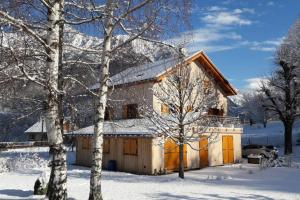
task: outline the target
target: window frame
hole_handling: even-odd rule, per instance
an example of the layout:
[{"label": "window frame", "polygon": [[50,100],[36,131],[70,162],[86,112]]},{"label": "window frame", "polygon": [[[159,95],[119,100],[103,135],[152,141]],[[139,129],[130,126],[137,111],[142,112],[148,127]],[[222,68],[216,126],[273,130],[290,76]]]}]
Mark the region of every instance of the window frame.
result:
[{"label": "window frame", "polygon": [[[136,103],[132,103],[134,104],[127,104],[123,106],[123,118],[126,119],[134,119],[139,117],[138,108],[138,104]],[[134,113],[136,114],[131,114]],[[132,111],[133,110],[135,111]]]}]

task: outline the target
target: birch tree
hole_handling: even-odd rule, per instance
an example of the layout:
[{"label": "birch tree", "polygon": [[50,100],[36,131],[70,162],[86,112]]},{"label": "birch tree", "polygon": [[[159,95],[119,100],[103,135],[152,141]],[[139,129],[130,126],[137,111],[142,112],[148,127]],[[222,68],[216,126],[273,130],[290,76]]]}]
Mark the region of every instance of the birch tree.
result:
[{"label": "birch tree", "polygon": [[[8,7],[3,3],[0,13],[1,23],[9,25],[3,30],[8,30],[17,29],[25,39],[29,38],[35,45],[30,49],[32,55],[36,55],[35,59],[40,59],[40,63],[45,65],[47,75],[43,79],[39,71],[27,71],[26,62],[22,62],[19,60],[15,49],[8,47],[14,56],[15,61],[15,65],[19,70],[15,76],[8,76],[8,79],[15,79],[32,82],[43,88],[45,87],[47,99],[44,103],[45,115],[48,141],[50,150],[49,151],[51,158],[51,172],[48,187],[47,197],[50,199],[67,199],[66,175],[66,151],[64,146],[62,133],[60,125],[59,112],[59,98],[58,98],[62,91],[59,90],[59,65],[60,45],[61,41],[60,34],[60,25],[63,14],[63,10],[64,0],[46,0],[48,1],[26,2],[16,2],[18,1],[8,3]],[[8,10],[7,8],[12,5],[20,7],[13,8],[19,11],[33,11],[33,7],[35,9],[35,13],[31,13],[26,12],[26,15],[18,15],[15,10]],[[46,13],[45,17],[42,15]],[[34,47],[39,47],[35,49]]]},{"label": "birch tree", "polygon": [[[156,110],[151,107],[145,106],[142,109],[143,116],[147,118],[152,122],[153,129],[152,131],[162,138],[161,142],[163,145],[166,140],[172,140],[179,148],[179,177],[183,179],[184,177],[184,145],[188,145],[194,149],[191,143],[199,140],[201,135],[205,134],[208,127],[217,122],[216,118],[207,116],[208,108],[218,107],[218,92],[212,87],[213,83],[208,76],[206,76],[205,72],[195,72],[191,70],[191,66],[185,61],[183,55],[180,55],[178,59],[178,65],[176,65],[175,70],[169,74],[167,74],[163,81],[157,84],[157,87],[154,87],[153,92],[154,97],[160,102],[165,111],[162,113]],[[213,140],[213,134],[209,135]]]}]

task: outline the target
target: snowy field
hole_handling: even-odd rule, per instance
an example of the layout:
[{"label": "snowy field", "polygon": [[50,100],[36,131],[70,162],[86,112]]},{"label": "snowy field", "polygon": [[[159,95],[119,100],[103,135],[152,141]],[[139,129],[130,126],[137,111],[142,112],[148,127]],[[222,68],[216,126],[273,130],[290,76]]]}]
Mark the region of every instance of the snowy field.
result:
[{"label": "snowy field", "polygon": [[[274,168],[260,169],[258,165],[253,165],[244,163],[225,166],[213,167],[186,172],[186,179],[181,180],[174,174],[159,176],[146,176],[117,172],[109,172],[105,171],[103,174],[103,191],[104,199],[125,200],[157,199],[166,200],[185,199],[190,200],[219,199],[236,200],[242,199],[273,200],[278,199],[295,200],[300,199],[300,146],[294,146],[294,153],[292,157],[294,167],[290,168],[282,167]],[[33,196],[33,188],[35,180],[45,171],[49,173],[47,165],[48,153],[48,148],[44,147],[42,148],[32,148],[4,151],[0,153],[0,199],[42,199],[42,196]],[[69,199],[74,199],[83,200],[88,198],[89,186],[89,168],[74,166],[75,156],[74,152],[68,152],[68,191]],[[279,132],[276,128],[279,124],[274,123],[275,129],[271,124],[270,129]],[[252,129],[260,131],[261,129],[252,127]],[[261,134],[258,132],[252,134]],[[7,171],[8,167],[11,171]]]},{"label": "snowy field", "polygon": [[[246,164],[242,163],[228,166],[212,167],[201,170],[197,170],[186,172],[186,179],[182,180],[178,179],[176,174],[160,176],[144,176],[118,172],[104,172],[103,177],[103,190],[105,199],[161,199],[165,200],[186,199],[190,200],[203,199],[226,199],[230,200],[245,199],[265,199],[269,200],[276,199],[300,199],[300,189],[299,185],[300,175],[300,168],[270,168],[261,170],[257,165]],[[44,162],[47,157],[47,148],[30,148],[24,149],[1,152],[2,160],[8,159],[15,160],[13,171],[0,173],[0,199],[42,199],[42,196],[33,196],[33,186],[35,181],[43,171],[49,171]],[[76,199],[80,200],[87,199],[89,188],[89,168],[80,167],[69,165],[68,176],[68,190],[70,199]],[[300,153],[300,146],[294,148],[295,153],[293,158],[297,158]],[[68,156],[69,162],[74,162],[74,153],[69,151]],[[38,157],[39,164],[36,163]],[[297,164],[300,165],[299,159]]]},{"label": "snowy field", "polygon": [[[284,128],[283,124],[279,121],[272,121],[267,123],[267,127],[265,129],[262,124],[255,124],[251,126],[249,125],[244,125],[244,130],[242,138],[242,142],[244,145],[247,144],[260,144],[267,145],[267,144],[271,145],[282,146],[284,143]],[[297,139],[300,138],[300,121],[296,121],[294,125],[293,130],[293,143],[296,144]]]}]

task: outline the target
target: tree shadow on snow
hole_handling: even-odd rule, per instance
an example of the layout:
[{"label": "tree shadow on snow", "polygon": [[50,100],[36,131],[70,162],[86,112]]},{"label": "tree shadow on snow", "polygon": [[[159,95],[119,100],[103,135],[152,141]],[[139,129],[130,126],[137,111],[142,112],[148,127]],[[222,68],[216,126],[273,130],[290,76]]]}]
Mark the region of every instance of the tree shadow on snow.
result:
[{"label": "tree shadow on snow", "polygon": [[32,190],[28,190],[12,189],[2,189],[4,190],[0,190],[0,194],[1,194],[14,197],[28,197],[32,195],[33,195],[33,191]]},{"label": "tree shadow on snow", "polygon": [[263,195],[245,194],[236,194],[232,196],[225,196],[217,194],[203,194],[205,193],[194,194],[191,196],[180,194],[174,194],[165,192],[163,193],[151,194],[150,197],[151,199],[168,200],[182,199],[189,200],[204,200],[211,199],[230,200],[231,200],[249,199],[250,200],[255,199],[274,200],[274,199]]}]

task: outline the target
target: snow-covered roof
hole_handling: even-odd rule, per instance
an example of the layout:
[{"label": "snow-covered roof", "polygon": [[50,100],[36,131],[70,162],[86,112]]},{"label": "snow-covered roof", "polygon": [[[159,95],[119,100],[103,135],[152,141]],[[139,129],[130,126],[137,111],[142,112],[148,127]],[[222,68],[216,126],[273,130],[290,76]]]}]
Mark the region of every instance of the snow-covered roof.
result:
[{"label": "snow-covered roof", "polygon": [[[179,62],[178,58],[172,57],[167,59],[161,60],[151,63],[129,68],[111,77],[108,86],[115,86],[143,81],[153,80],[157,79],[177,66]],[[227,96],[236,95],[236,91],[229,83],[212,62],[205,54],[203,51],[198,51],[194,53],[185,57],[185,61],[188,63],[200,58],[200,62],[203,67],[214,77],[216,81],[221,87],[225,92]],[[91,91],[99,88],[99,83],[98,83],[90,87]]]},{"label": "snow-covered roof", "polygon": [[46,128],[46,124],[44,120],[43,119],[43,123],[42,120],[40,120],[37,122],[25,131],[25,133],[41,133],[41,132],[45,133],[47,132]]},{"label": "snow-covered roof", "polygon": [[[171,58],[165,59],[150,63],[134,67],[131,67],[111,77],[110,80],[109,84],[110,86],[114,85],[115,86],[130,83],[146,80],[151,80],[162,75],[166,72],[170,70],[177,65],[179,61],[178,58],[172,57]],[[189,59],[200,52],[202,51],[200,51],[188,56],[187,56],[185,60]],[[99,83],[98,83],[94,85],[89,89],[95,89],[99,88]]]},{"label": "snow-covered roof", "polygon": [[[153,136],[152,131],[148,128],[151,122],[146,119],[128,119],[124,120],[106,121],[104,123],[104,135],[109,136],[145,136],[149,137]],[[66,133],[68,135],[75,135],[73,136],[80,135],[93,135],[94,131],[94,126],[89,126],[84,128]]]}]

